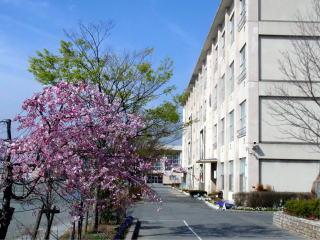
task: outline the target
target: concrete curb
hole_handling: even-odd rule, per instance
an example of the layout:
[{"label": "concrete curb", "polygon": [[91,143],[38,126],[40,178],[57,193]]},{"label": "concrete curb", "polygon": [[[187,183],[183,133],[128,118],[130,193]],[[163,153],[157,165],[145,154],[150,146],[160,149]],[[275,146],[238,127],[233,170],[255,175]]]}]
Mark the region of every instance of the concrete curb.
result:
[{"label": "concrete curb", "polygon": [[138,220],[140,219],[134,219],[133,223],[131,225],[125,238],[125,240],[134,240],[138,239],[139,232],[141,224],[142,223]]},{"label": "concrete curb", "polygon": [[190,194],[183,191],[179,189],[173,187],[171,188],[185,195],[190,197]]},{"label": "concrete curb", "polygon": [[204,201],[204,203],[208,206],[213,209],[217,210],[221,209],[219,207],[207,201]]}]

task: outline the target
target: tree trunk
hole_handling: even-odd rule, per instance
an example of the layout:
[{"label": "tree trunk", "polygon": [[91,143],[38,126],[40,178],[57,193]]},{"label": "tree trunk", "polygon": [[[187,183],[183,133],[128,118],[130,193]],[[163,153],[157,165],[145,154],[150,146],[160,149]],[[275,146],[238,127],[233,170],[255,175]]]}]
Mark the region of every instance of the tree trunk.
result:
[{"label": "tree trunk", "polygon": [[51,231],[51,229],[54,217],[55,214],[60,212],[56,207],[55,205],[53,208],[54,209],[49,209],[47,215],[47,226],[44,240],[49,240]]},{"label": "tree trunk", "polygon": [[38,214],[35,227],[33,232],[32,239],[32,240],[36,240],[37,234],[38,234],[38,230],[40,225],[43,212],[43,207],[44,209],[43,205],[42,207]]},{"label": "tree trunk", "polygon": [[70,236],[70,240],[74,240],[75,238],[75,222],[72,222],[72,231]]},{"label": "tree trunk", "polygon": [[53,218],[53,214],[51,213],[49,213],[47,217],[47,225],[44,239],[47,240],[49,240],[51,231],[52,222]]},{"label": "tree trunk", "polygon": [[99,198],[99,194],[100,190],[99,189],[101,188],[97,187],[96,192],[95,200],[94,209],[94,217],[93,221],[94,219],[93,228],[93,232],[97,233],[98,232],[99,220],[99,203],[98,205]]},{"label": "tree trunk", "polygon": [[83,217],[80,217],[79,221],[78,222],[78,240],[81,240],[82,238],[82,229],[83,221]]},{"label": "tree trunk", "polygon": [[88,233],[88,228],[89,214],[89,210],[86,211],[85,225],[85,233]]}]

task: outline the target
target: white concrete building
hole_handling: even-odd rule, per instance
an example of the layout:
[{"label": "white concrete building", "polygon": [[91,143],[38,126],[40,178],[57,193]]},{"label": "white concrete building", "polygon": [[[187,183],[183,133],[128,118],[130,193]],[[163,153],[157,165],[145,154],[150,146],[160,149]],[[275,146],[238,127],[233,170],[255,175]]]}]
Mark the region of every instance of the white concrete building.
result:
[{"label": "white concrete building", "polygon": [[167,145],[162,149],[163,151],[163,156],[158,160],[154,163],[152,172],[148,175],[148,180],[146,180],[150,183],[162,183],[165,185],[177,184],[181,184],[183,179],[184,175],[181,171],[181,159],[182,151],[181,146],[175,146]]},{"label": "white concrete building", "polygon": [[192,122],[183,133],[183,165],[188,171],[186,182],[189,189],[203,189],[209,192],[219,190],[223,190],[225,198],[231,199],[233,193],[243,191],[252,191],[257,184],[271,185],[275,191],[310,191],[312,182],[320,171],[320,155],[310,145],[290,139],[279,130],[274,119],[268,113],[269,106],[275,98],[269,90],[284,79],[279,69],[278,61],[281,56],[281,51],[290,49],[292,38],[298,37],[294,31],[296,24],[298,9],[304,17],[312,7],[312,0],[222,0],[188,86],[187,92],[189,96],[185,104],[183,112],[184,122]]}]

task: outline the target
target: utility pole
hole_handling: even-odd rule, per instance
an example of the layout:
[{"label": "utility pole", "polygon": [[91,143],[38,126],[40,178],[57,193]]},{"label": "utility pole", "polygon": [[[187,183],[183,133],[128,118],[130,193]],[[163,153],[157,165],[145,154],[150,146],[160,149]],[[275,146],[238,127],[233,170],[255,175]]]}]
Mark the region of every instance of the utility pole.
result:
[{"label": "utility pole", "polygon": [[[13,182],[13,177],[11,159],[11,154],[9,153],[5,156],[3,164],[4,175],[4,179],[3,186],[4,186],[3,195],[2,208],[0,211],[0,239],[5,239],[9,225],[10,223],[15,209],[11,207],[12,192]],[[7,138],[4,140],[10,143],[12,141],[11,126],[11,122],[10,118],[5,120],[1,121],[0,122],[6,124],[7,134]]]}]

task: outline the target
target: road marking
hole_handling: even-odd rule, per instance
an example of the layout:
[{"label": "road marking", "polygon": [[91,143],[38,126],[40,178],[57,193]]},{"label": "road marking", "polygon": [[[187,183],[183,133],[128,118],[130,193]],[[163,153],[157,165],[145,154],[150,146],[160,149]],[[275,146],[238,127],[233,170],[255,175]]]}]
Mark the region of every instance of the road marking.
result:
[{"label": "road marking", "polygon": [[192,233],[196,236],[198,240],[202,240],[200,236],[191,228],[185,220],[183,220],[184,223]]}]

